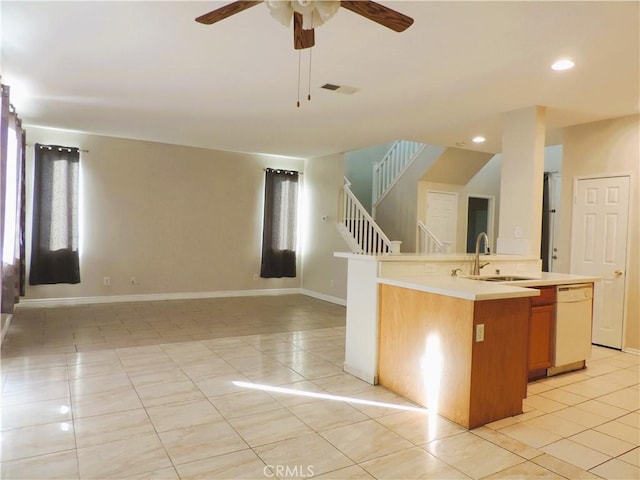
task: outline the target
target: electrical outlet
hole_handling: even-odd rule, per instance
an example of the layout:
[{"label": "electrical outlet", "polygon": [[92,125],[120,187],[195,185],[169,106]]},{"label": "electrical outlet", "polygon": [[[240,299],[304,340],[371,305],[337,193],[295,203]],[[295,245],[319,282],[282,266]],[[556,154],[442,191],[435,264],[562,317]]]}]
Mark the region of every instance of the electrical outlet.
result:
[{"label": "electrical outlet", "polygon": [[109,277],[104,277],[103,280],[103,285],[106,286],[110,286],[111,284],[111,278]]},{"label": "electrical outlet", "polygon": [[436,265],[434,264],[426,264],[425,263],[424,268],[425,273],[435,273],[436,271]]},{"label": "electrical outlet", "polygon": [[258,275],[257,273],[253,275],[253,280],[256,281],[259,279],[259,273]]},{"label": "electrical outlet", "polygon": [[516,226],[514,229],[514,238],[521,238],[522,236],[522,229],[520,226]]},{"label": "electrical outlet", "polygon": [[330,281],[330,287],[334,287],[334,281],[332,278]]},{"label": "electrical outlet", "polygon": [[484,324],[477,324],[476,327],[476,342],[480,342],[484,341]]}]

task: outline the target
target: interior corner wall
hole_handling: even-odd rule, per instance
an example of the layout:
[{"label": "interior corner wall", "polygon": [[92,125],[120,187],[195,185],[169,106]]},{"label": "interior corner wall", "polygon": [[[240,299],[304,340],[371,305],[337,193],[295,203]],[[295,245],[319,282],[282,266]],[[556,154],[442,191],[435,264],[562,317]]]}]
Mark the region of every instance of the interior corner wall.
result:
[{"label": "interior corner wall", "polygon": [[605,176],[611,174],[630,173],[630,192],[628,262],[627,281],[625,336],[622,347],[640,351],[640,298],[637,294],[640,290],[640,253],[637,247],[640,243],[640,116],[634,115],[566,128],[563,133],[563,149],[561,205],[558,240],[558,272],[570,273],[571,239],[571,231],[574,179],[579,176]]},{"label": "interior corner wall", "polygon": [[346,301],[347,289],[347,261],[342,258],[334,258],[334,251],[348,251],[347,244],[336,228],[339,195],[344,182],[344,157],[341,153],[328,156],[306,160],[304,180],[306,196],[305,201],[305,236],[303,240],[303,289],[324,296]]},{"label": "interior corner wall", "polygon": [[[81,284],[27,286],[27,299],[44,299],[126,295],[184,293],[293,288],[301,288],[302,261],[298,260],[298,277],[292,278],[254,280],[254,275],[260,273],[264,187],[264,167],[304,170],[305,160],[228,152],[30,127],[26,127],[28,144],[43,143],[78,147],[89,152],[81,154],[81,209],[80,228]],[[29,264],[34,149],[27,147],[27,268]],[[103,285],[103,277],[111,277],[111,286]],[[130,278],[135,276],[137,284],[131,285]]]}]

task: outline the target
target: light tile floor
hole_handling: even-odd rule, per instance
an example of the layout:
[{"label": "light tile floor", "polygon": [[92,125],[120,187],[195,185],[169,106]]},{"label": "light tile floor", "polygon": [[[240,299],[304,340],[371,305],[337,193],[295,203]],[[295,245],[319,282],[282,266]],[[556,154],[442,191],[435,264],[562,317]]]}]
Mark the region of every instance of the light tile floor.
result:
[{"label": "light tile floor", "polygon": [[[640,478],[640,357],[595,346],[587,369],[530,383],[523,414],[468,431],[436,415],[412,410],[408,401],[379,386],[374,387],[343,372],[345,308],[302,296],[285,296],[119,304],[18,310],[2,349],[2,479],[108,478],[155,479],[315,478],[446,479],[606,478],[620,480]],[[394,404],[399,408],[311,397],[310,392]],[[233,381],[287,388],[280,392],[249,389]]]}]

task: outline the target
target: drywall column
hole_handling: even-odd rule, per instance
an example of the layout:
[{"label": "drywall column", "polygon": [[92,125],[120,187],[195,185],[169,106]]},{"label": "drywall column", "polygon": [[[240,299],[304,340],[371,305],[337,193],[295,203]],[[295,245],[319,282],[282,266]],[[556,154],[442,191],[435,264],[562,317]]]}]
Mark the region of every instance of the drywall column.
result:
[{"label": "drywall column", "polygon": [[503,114],[502,159],[499,225],[497,244],[497,253],[533,256],[539,257],[541,240],[542,198],[544,167],[545,127],[545,107],[533,106]]}]

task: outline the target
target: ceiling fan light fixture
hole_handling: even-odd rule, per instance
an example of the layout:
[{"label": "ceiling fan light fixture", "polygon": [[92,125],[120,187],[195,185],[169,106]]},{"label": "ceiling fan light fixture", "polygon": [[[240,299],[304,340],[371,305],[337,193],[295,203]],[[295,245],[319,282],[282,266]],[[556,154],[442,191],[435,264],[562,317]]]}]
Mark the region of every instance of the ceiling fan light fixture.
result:
[{"label": "ceiling fan light fixture", "polygon": [[323,24],[337,13],[340,6],[340,0],[266,0],[265,2],[270,12],[271,16],[284,26],[290,26],[294,12],[301,14],[303,19],[303,30],[311,30]]}]

